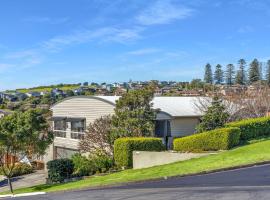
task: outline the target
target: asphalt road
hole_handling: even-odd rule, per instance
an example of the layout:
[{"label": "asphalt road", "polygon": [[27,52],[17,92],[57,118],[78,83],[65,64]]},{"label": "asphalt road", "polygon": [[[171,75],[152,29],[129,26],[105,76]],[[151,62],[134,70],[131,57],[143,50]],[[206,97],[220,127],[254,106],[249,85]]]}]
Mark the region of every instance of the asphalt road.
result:
[{"label": "asphalt road", "polygon": [[27,200],[93,200],[122,200],[126,199],[131,200],[170,200],[174,199],[193,200],[210,199],[217,200],[244,200],[248,199],[265,200],[270,200],[270,165],[264,165],[262,166],[258,166],[241,169],[203,175],[171,178],[166,180],[155,181],[132,184],[101,189],[88,189],[77,191],[60,192],[47,194],[38,196],[16,198],[16,199]]}]

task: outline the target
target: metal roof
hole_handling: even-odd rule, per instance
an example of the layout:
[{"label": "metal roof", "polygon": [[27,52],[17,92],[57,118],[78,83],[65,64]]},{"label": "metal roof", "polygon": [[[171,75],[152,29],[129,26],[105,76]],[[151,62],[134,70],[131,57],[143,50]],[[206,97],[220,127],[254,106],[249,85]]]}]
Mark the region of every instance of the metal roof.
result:
[{"label": "metal roof", "polygon": [[[154,97],[153,101],[153,105],[154,109],[159,109],[164,112],[167,113],[173,117],[191,117],[202,116],[203,114],[196,106],[196,102],[198,103],[201,99],[208,98],[206,97]],[[96,97],[112,103],[115,104],[116,102],[120,97],[121,96],[96,96]]]}]

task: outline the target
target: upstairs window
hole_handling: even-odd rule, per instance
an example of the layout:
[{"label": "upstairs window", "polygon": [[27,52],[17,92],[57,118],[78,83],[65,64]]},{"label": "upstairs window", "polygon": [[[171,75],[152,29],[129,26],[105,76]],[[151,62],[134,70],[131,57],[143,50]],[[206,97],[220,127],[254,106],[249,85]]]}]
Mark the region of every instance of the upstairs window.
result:
[{"label": "upstairs window", "polygon": [[80,133],[85,131],[85,126],[86,128],[85,122],[86,124],[85,119],[79,118],[69,118],[68,120],[70,121],[71,125],[71,131],[74,132],[80,132]]},{"label": "upstairs window", "polygon": [[54,120],[54,130],[57,130],[66,131],[66,120],[64,119],[57,119],[59,120]]}]

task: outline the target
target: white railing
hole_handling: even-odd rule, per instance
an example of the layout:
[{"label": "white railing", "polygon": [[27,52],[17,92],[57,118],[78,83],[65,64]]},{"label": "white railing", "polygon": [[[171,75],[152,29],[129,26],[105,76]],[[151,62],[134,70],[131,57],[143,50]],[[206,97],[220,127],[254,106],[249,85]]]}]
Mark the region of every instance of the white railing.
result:
[{"label": "white railing", "polygon": [[55,130],[53,131],[55,136],[58,137],[66,138],[67,136],[67,131],[59,130]]},{"label": "white railing", "polygon": [[80,140],[84,138],[84,132],[71,132],[71,139],[80,139]]}]

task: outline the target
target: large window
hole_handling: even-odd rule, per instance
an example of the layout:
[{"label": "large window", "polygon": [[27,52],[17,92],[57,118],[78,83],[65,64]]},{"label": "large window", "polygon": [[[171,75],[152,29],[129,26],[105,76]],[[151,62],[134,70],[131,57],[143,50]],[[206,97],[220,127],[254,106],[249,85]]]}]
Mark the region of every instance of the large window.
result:
[{"label": "large window", "polygon": [[85,130],[85,120],[72,120],[71,123],[71,131],[74,132],[84,132]]},{"label": "large window", "polygon": [[58,130],[65,131],[66,129],[66,121],[64,120],[58,120],[54,121],[54,130]]}]

